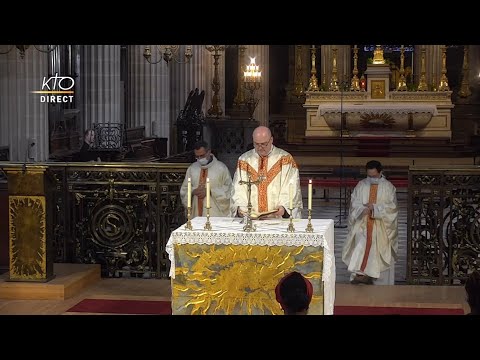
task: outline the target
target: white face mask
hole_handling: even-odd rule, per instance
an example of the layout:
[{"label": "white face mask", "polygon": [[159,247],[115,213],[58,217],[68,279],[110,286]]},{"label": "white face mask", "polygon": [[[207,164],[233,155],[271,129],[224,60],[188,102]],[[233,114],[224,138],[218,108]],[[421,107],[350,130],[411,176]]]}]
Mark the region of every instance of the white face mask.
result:
[{"label": "white face mask", "polygon": [[201,166],[203,166],[207,165],[210,159],[208,158],[199,158],[201,159],[197,159],[197,160]]},{"label": "white face mask", "polygon": [[372,185],[377,184],[378,186],[380,179],[381,178],[372,177],[368,177],[369,183]]}]

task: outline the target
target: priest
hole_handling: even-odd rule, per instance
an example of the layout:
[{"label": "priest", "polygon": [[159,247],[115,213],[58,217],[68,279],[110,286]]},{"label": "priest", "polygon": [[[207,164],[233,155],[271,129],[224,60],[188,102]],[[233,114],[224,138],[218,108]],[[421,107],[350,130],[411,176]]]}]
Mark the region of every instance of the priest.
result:
[{"label": "priest", "polygon": [[194,146],[194,152],[196,160],[187,170],[186,175],[181,187],[180,192],[181,200],[186,209],[188,205],[188,179],[190,179],[190,197],[192,211],[191,216],[193,218],[197,216],[206,216],[206,183],[208,178],[210,185],[210,216],[215,217],[226,217],[230,216],[230,201],[229,197],[231,192],[232,178],[227,166],[216,158],[211,152],[210,146],[204,141],[199,141]]},{"label": "priest", "polygon": [[231,201],[231,215],[243,217],[247,213],[248,199],[248,186],[239,182],[251,180],[259,183],[251,186],[251,194],[252,212],[257,214],[273,212],[260,218],[288,218],[292,216],[296,218],[301,218],[301,212],[303,207],[299,173],[298,167],[291,154],[273,145],[273,137],[270,129],[264,126],[259,126],[253,132],[253,148],[240,156],[237,165],[233,181]]},{"label": "priest", "polygon": [[373,160],[366,164],[367,177],[357,184],[352,193],[348,221],[348,234],[342,250],[342,260],[346,264],[351,275],[350,279],[352,284],[374,284],[382,276],[381,282],[393,285],[393,266],[397,257],[398,245],[398,210],[395,186],[383,176],[381,162]]}]

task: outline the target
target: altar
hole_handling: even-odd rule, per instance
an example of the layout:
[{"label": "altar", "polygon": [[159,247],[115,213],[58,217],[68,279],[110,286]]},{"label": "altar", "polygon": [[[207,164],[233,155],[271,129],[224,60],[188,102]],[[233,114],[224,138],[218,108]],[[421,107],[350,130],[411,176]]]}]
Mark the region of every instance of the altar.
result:
[{"label": "altar", "polygon": [[287,232],[289,219],[276,219],[253,221],[257,228],[256,232],[244,232],[240,218],[210,218],[212,231],[204,231],[206,217],[197,217],[191,220],[193,230],[186,230],[184,225],[172,232],[166,248],[171,264],[170,272],[172,291],[172,314],[239,315],[247,314],[262,315],[284,314],[275,298],[275,287],[283,276],[292,271],[298,271],[311,281],[313,286],[313,295],[309,310],[309,315],[332,315],[335,295],[334,220],[326,219],[312,219],[313,232],[305,232],[308,219],[294,219],[295,232]]},{"label": "altar", "polygon": [[306,110],[306,126],[305,137],[339,137],[341,132],[343,136],[360,136],[380,134],[384,136],[400,137],[405,136],[411,137],[440,138],[451,139],[451,110],[454,106],[451,100],[452,91],[390,91],[389,75],[390,71],[388,65],[375,65],[369,64],[365,73],[367,77],[366,87],[354,91],[349,85],[347,89],[336,84],[335,91],[307,91],[304,106]]},{"label": "altar", "polygon": [[[393,102],[385,103],[366,103],[349,103],[345,104],[331,103],[322,103],[318,105],[317,118],[323,118],[329,127],[336,130],[343,130],[352,136],[370,131],[389,131],[393,133],[403,133],[406,135],[412,135],[417,131],[424,129],[429,123],[434,115],[438,117],[439,113],[435,104],[425,104],[409,102],[397,103]],[[343,118],[343,125],[341,122]]]}]

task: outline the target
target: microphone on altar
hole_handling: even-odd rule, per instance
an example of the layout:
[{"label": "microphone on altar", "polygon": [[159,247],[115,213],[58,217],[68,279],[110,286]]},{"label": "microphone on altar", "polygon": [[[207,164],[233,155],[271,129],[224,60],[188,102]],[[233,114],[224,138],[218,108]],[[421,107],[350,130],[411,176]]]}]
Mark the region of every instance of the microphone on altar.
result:
[{"label": "microphone on altar", "polygon": [[24,161],[22,169],[24,175],[26,172],[26,167],[27,161],[29,158],[29,154],[30,150],[34,145],[35,147],[35,141],[31,140],[33,139],[28,139],[27,144],[26,150],[25,153]]}]

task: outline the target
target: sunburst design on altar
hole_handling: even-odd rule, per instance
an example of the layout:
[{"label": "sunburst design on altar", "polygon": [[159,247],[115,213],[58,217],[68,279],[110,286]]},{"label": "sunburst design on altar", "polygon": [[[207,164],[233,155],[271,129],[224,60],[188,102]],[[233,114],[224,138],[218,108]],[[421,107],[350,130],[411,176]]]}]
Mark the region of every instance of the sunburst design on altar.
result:
[{"label": "sunburst design on altar", "polygon": [[[282,314],[282,310],[275,298],[275,287],[280,279],[287,273],[294,270],[300,271],[308,278],[321,284],[321,272],[310,270],[318,268],[318,264],[323,262],[323,252],[313,247],[295,246],[278,247],[261,246],[221,245],[186,244],[181,246],[175,246],[175,251],[178,259],[183,259],[181,263],[177,263],[175,270],[175,283],[173,283],[173,299],[186,299],[184,303],[179,305],[191,309],[190,314],[233,314],[237,313],[258,314]],[[311,302],[323,302],[323,292],[315,291]]]},{"label": "sunburst design on altar", "polygon": [[377,113],[363,113],[361,117],[360,123],[363,128],[381,128],[383,129],[388,128],[392,128],[395,123],[395,121],[391,115],[386,113],[379,114]]}]

